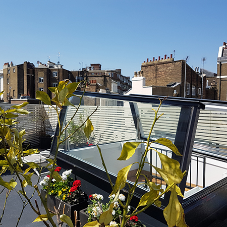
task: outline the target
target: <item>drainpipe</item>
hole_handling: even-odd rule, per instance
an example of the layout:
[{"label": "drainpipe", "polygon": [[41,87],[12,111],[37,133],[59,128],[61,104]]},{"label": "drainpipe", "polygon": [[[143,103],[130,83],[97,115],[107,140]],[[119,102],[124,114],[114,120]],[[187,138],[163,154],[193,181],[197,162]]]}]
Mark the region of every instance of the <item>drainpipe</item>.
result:
[{"label": "drainpipe", "polygon": [[220,66],[219,67],[219,100],[221,100],[221,60],[219,63]]},{"label": "drainpipe", "polygon": [[184,86],[184,98],[186,98],[186,68],[188,56],[187,55],[185,62],[185,73]]}]

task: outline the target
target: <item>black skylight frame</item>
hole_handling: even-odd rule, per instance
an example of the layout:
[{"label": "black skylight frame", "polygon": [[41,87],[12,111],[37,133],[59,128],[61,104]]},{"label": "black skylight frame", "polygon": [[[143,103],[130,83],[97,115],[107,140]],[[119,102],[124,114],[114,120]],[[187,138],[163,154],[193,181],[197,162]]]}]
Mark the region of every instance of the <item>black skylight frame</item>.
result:
[{"label": "black skylight frame", "polygon": [[[133,111],[133,102],[148,103],[155,104],[159,104],[161,99],[165,99],[162,105],[168,105],[177,106],[181,107],[181,110],[178,123],[177,130],[175,137],[175,144],[182,156],[177,156],[173,153],[172,158],[179,161],[182,171],[189,169],[192,151],[200,110],[205,108],[205,107],[201,100],[186,99],[175,97],[154,96],[138,95],[119,95],[113,94],[99,93],[76,91],[74,94],[79,96],[99,98],[113,99],[123,101],[129,101],[133,118],[135,118],[135,111]],[[111,188],[105,172],[102,170],[93,166],[92,166],[62,152],[58,152],[58,157],[57,155],[58,162],[63,168],[67,169],[72,168],[77,177],[81,177],[93,185],[102,189],[102,190],[111,193]],[[150,214],[158,220],[165,223],[162,212],[164,208],[168,201],[168,193],[162,200],[163,207],[159,208],[155,206],[151,206],[143,213]],[[132,202],[132,206],[138,204],[140,197],[144,194],[144,190],[137,188],[134,198]],[[54,138],[52,143],[51,150],[51,154],[54,155],[56,148],[57,136],[59,130],[57,126]],[[179,186],[184,194],[186,184],[187,174],[183,179]],[[67,109],[65,106],[61,111],[60,116],[60,121],[63,122],[65,118]],[[112,182],[115,182],[116,178],[115,176],[111,176]],[[135,119],[134,121],[135,128],[137,128]],[[184,198],[179,198],[182,202]]]}]

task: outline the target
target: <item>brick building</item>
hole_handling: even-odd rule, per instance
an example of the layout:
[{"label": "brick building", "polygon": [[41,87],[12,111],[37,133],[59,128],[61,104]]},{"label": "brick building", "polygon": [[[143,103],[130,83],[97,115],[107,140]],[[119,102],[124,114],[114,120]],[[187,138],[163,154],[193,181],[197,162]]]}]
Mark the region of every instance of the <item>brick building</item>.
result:
[{"label": "brick building", "polygon": [[155,95],[172,96],[176,96],[190,98],[202,98],[200,97],[206,98],[206,86],[205,82],[207,77],[203,77],[203,83],[202,78],[199,72],[194,70],[187,64],[185,60],[179,60],[175,61],[171,54],[167,59],[166,55],[161,60],[160,56],[158,59],[153,58],[153,61],[149,61],[149,59],[141,65],[141,71],[138,73],[145,78],[145,86],[152,86],[152,94]]},{"label": "brick building", "polygon": [[76,79],[76,81],[86,80],[88,82],[87,85],[86,91],[95,92],[102,92],[123,94],[123,93],[131,88],[131,82],[130,77],[126,77],[122,75],[121,74],[121,69],[107,70],[102,70],[101,68],[101,64],[90,64],[90,66],[86,68],[82,69],[82,71],[72,71],[72,73]]},{"label": "brick building", "polygon": [[218,95],[218,99],[221,100],[226,101],[227,99],[227,43],[224,42],[222,46],[219,47],[219,49],[217,61],[217,75],[216,79],[214,76],[213,80],[216,81],[217,85]]},{"label": "brick building", "polygon": [[13,99],[20,99],[21,97],[36,98],[36,91],[38,90],[46,92],[51,96],[51,92],[49,91],[48,87],[56,87],[61,80],[68,79],[73,82],[77,82],[85,80],[87,81],[86,91],[97,92],[106,92],[119,93],[121,94],[125,91],[131,88],[131,84],[130,77],[125,77],[121,75],[121,69],[111,70],[102,70],[100,64],[92,64],[88,67],[80,71],[70,71],[63,68],[63,66],[59,62],[56,64],[50,61],[47,62],[47,64],[43,64],[39,61],[37,62],[38,66],[37,67],[32,63],[26,61],[22,64],[18,65],[13,65],[13,62],[4,64],[2,73],[0,76],[0,81],[2,85],[1,90],[5,91],[2,99],[6,102],[10,102],[12,98]]},{"label": "brick building", "polygon": [[64,67],[58,63],[58,64],[49,61],[45,64],[38,62],[38,68],[32,63],[26,61],[22,64],[18,65],[13,65],[13,63],[5,63],[3,67],[3,90],[5,91],[3,95],[3,100],[6,102],[10,102],[11,99],[18,99],[24,97],[35,98],[36,90],[44,91],[51,95],[51,92],[46,88],[53,87],[57,86],[59,81],[66,79],[70,79],[73,83],[75,80],[71,72],[62,68]]}]

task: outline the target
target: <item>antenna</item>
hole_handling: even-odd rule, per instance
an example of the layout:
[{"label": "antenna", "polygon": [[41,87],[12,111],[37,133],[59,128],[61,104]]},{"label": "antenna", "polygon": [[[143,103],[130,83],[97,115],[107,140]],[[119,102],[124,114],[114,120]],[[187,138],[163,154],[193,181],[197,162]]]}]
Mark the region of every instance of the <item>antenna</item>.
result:
[{"label": "antenna", "polygon": [[175,58],[175,50],[173,51],[174,53],[174,60]]},{"label": "antenna", "polygon": [[56,63],[60,64],[60,52],[58,52],[58,62]]},{"label": "antenna", "polygon": [[204,56],[202,59],[203,63],[202,76],[202,88],[201,99],[203,99],[203,84],[204,70],[204,63],[206,60],[206,59]]},{"label": "antenna", "polygon": [[50,60],[50,56],[48,56],[49,62]]}]

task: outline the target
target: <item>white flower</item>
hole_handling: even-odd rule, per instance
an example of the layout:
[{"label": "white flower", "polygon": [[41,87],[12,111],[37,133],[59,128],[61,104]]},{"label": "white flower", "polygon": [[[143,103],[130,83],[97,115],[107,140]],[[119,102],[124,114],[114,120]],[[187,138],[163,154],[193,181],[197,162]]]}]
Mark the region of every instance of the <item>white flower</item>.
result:
[{"label": "white flower", "polygon": [[92,213],[94,217],[99,217],[101,215],[102,211],[100,208],[101,207],[93,207],[92,210],[93,212]]},{"label": "white flower", "polygon": [[120,193],[119,198],[121,201],[125,201],[125,197],[122,193],[121,195]]},{"label": "white flower", "polygon": [[103,200],[103,196],[99,194],[97,196],[98,201],[99,200]]},{"label": "white flower", "polygon": [[48,181],[42,180],[39,184],[42,186],[44,186],[48,185]]},{"label": "white flower", "polygon": [[114,202],[114,208],[118,208],[119,206],[118,202]]},{"label": "white flower", "polygon": [[45,181],[49,181],[49,177],[45,176],[43,180]]},{"label": "white flower", "polygon": [[115,198],[115,194],[109,196],[110,199],[114,199]]},{"label": "white flower", "polygon": [[115,210],[113,210],[112,213],[113,217],[115,214]]},{"label": "white flower", "polygon": [[67,180],[67,176],[66,175],[62,175],[61,177],[63,181]]},{"label": "white flower", "polygon": [[52,182],[56,182],[56,181],[53,177]]},{"label": "white flower", "polygon": [[62,173],[62,177],[63,175],[66,176],[66,178],[72,174],[72,169],[68,170],[67,170]]},{"label": "white flower", "polygon": [[117,226],[117,223],[115,221],[111,221],[109,225],[112,226]]},{"label": "white flower", "polygon": [[131,208],[132,207],[128,206],[128,211],[126,212],[129,212]]}]

